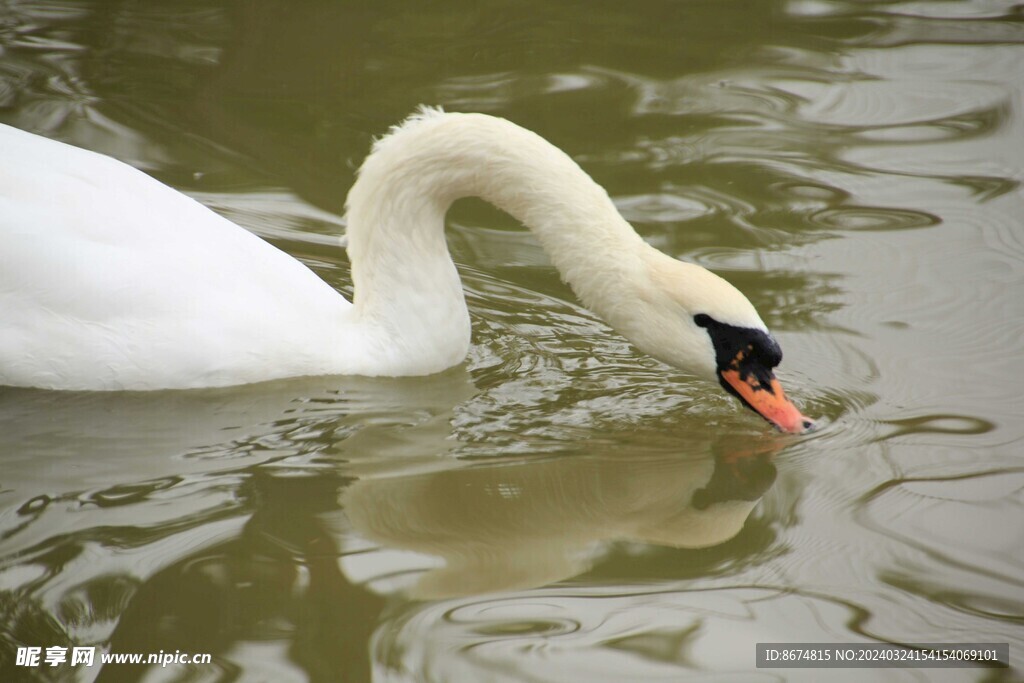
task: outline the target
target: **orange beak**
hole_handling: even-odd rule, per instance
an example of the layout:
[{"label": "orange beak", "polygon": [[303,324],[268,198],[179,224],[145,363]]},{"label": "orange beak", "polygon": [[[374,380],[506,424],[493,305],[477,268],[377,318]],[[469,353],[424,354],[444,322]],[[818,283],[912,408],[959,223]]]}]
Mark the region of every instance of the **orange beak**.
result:
[{"label": "orange beak", "polygon": [[787,399],[780,384],[769,370],[766,378],[758,378],[754,372],[742,372],[739,368],[745,354],[741,351],[728,369],[719,372],[723,382],[728,384],[745,404],[783,432],[797,434],[803,433],[813,427],[813,421],[803,416],[796,406]]}]

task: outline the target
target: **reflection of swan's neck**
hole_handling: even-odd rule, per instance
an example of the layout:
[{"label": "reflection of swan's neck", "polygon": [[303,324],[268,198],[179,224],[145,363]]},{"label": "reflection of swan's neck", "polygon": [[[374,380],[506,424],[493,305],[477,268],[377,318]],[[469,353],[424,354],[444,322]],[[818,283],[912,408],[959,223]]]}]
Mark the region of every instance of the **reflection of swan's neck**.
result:
[{"label": "reflection of swan's neck", "polygon": [[[360,478],[345,488],[340,497],[347,530],[388,549],[411,551],[435,558],[422,564],[432,568],[419,577],[409,593],[421,600],[532,587],[565,579],[583,570],[614,541],[640,542],[678,548],[703,548],[723,543],[739,533],[758,500],[775,477],[770,457],[781,442],[768,442],[763,453],[735,453],[726,448],[722,458],[682,457],[677,453],[647,458],[634,452],[614,454],[610,452],[584,458],[531,459],[498,467],[460,467],[451,463],[448,470],[402,474],[394,470]],[[748,475],[767,474],[749,486],[743,481]],[[684,450],[702,449],[702,439],[689,442]]]},{"label": "reflection of swan's neck", "polygon": [[551,260],[584,303],[616,327],[617,318],[630,313],[613,303],[631,299],[623,289],[642,283],[642,255],[650,249],[618,213],[607,194],[564,153],[535,134],[503,120],[480,115],[428,112],[407,122],[378,143],[363,166],[348,198],[348,233],[357,320],[369,337],[381,340],[370,348],[386,345],[395,363],[409,363],[417,366],[400,368],[410,375],[432,372],[462,361],[468,347],[470,327],[461,282],[448,252],[444,234],[444,216],[452,202],[462,197],[479,196],[507,212],[535,231]]}]

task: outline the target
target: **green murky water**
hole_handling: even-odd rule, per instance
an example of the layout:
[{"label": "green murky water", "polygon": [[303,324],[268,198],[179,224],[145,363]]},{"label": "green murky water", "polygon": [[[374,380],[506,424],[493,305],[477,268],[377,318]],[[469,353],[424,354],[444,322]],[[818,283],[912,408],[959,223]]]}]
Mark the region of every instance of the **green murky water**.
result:
[{"label": "green murky water", "polygon": [[[450,246],[466,283],[475,329],[467,364],[437,377],[398,380],[315,379],[215,391],[95,395],[0,389],[0,676],[1,680],[488,681],[1010,681],[1024,675],[1024,418],[1020,396],[1024,350],[1024,16],[1014,2],[731,2],[445,3],[252,0],[196,2],[19,2],[0,2],[0,121],[123,158],[298,256],[346,295],[351,293],[346,256],[338,246],[344,196],[371,141],[422,103],[499,114],[535,130],[569,152],[604,186],[648,242],[725,275],[749,295],[787,352],[780,374],[796,402],[825,426],[807,438],[781,437],[717,390],[640,356],[578,304],[527,231],[479,202],[459,204],[450,215]],[[755,642],[1010,642],[1012,670],[755,670]],[[17,647],[96,647],[98,652],[210,652],[211,665],[17,667]]]}]

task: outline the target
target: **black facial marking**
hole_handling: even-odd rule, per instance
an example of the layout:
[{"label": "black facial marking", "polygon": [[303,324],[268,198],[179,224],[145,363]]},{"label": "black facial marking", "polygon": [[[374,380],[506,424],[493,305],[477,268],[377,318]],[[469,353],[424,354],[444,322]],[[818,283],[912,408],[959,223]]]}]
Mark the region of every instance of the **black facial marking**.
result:
[{"label": "black facial marking", "polygon": [[776,367],[782,361],[782,351],[776,341],[763,330],[741,327],[719,322],[706,314],[694,315],[694,322],[700,327],[707,329],[716,353],[716,363],[719,370],[727,369],[741,351],[745,351],[747,357],[769,369]]},{"label": "black facial marking", "polygon": [[739,399],[749,408],[753,409],[722,376],[723,371],[734,370],[739,372],[742,380],[746,382],[751,375],[758,381],[750,384],[755,391],[763,390],[774,394],[771,384],[773,377],[771,370],[782,361],[782,352],[776,341],[763,330],[741,327],[719,322],[707,314],[698,314],[694,316],[694,323],[707,330],[715,351],[720,384],[726,391]]}]

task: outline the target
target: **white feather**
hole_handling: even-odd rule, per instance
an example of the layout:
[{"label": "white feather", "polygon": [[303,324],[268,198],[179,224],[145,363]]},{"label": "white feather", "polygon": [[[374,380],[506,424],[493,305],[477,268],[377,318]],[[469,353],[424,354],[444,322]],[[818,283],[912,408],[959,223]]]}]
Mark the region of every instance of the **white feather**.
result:
[{"label": "white feather", "polygon": [[704,269],[672,260],[647,245],[620,216],[606,193],[565,154],[535,134],[497,117],[422,109],[375,143],[348,197],[347,238],[355,288],[354,306],[292,257],[145,174],[113,159],[0,125],[0,384],[92,390],[180,388],[231,385],[299,375],[423,375],[461,363],[469,347],[470,323],[461,285],[444,238],[444,215],[455,198],[472,195],[487,199],[531,228],[580,299],[645,352],[710,377],[714,354],[706,333],[692,323],[692,315],[703,311],[724,322],[764,328],[752,306],[736,289]]}]

